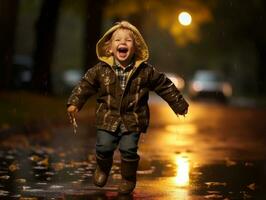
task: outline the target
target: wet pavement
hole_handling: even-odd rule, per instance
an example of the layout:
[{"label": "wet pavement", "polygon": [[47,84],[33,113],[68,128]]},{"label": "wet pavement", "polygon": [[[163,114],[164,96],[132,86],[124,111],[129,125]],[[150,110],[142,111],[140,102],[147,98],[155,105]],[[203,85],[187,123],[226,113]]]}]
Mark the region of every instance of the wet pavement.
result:
[{"label": "wet pavement", "polygon": [[132,195],[118,195],[117,190],[121,178],[119,152],[115,153],[113,167],[107,185],[103,188],[98,188],[92,185],[92,174],[95,168],[94,148],[95,138],[95,130],[91,124],[79,124],[78,131],[75,135],[71,126],[53,125],[35,134],[22,134],[17,133],[0,141],[0,199],[90,199],[104,200],[123,199],[142,199],[153,200],[162,199],[166,200],[179,199],[266,199],[266,126],[265,122],[266,110],[253,108],[240,108],[215,104],[192,103],[189,114],[184,118],[175,116],[166,104],[155,101],[151,107],[151,125],[147,134],[143,134],[140,141],[139,153],[141,157],[138,173],[137,187]]}]

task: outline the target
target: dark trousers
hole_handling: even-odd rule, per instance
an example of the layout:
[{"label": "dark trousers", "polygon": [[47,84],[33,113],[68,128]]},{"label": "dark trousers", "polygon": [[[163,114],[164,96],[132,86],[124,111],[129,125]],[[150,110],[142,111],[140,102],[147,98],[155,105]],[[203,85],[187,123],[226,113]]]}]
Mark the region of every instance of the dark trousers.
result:
[{"label": "dark trousers", "polygon": [[121,154],[121,157],[126,160],[134,160],[139,159],[139,155],[137,153],[138,147],[138,143],[140,136],[140,132],[124,132],[122,133],[121,131],[113,132],[105,131],[107,130],[98,129],[97,132],[96,151],[96,155],[102,159],[106,159],[112,157],[114,152],[119,145],[119,150]]}]

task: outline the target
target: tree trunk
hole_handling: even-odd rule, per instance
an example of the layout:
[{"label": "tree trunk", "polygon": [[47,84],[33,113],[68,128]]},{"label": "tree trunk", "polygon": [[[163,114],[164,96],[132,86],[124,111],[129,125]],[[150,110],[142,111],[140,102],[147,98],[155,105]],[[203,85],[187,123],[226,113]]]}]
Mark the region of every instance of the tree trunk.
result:
[{"label": "tree trunk", "polygon": [[53,56],[55,44],[55,40],[58,16],[61,0],[44,0],[42,6],[39,18],[36,24],[36,46],[35,51],[33,56],[34,64],[33,68],[32,89],[38,92],[48,94],[52,94],[51,71],[51,65],[53,60]]},{"label": "tree trunk", "polygon": [[96,44],[98,40],[99,40],[101,35],[102,17],[103,9],[106,1],[104,0],[100,0],[96,1],[88,1],[87,8],[87,12],[86,10],[87,16],[86,15],[85,36],[85,62],[84,69],[85,71],[95,65],[97,61],[96,50]]},{"label": "tree trunk", "polygon": [[266,58],[266,49],[265,44],[261,41],[263,40],[256,41],[256,45],[258,53],[258,58],[259,60],[257,72],[258,90],[258,94],[262,96],[265,96],[266,92]]},{"label": "tree trunk", "polygon": [[12,75],[13,54],[14,52],[14,40],[15,32],[17,17],[18,4],[18,0],[1,0],[0,3],[0,25],[1,29],[0,34],[0,69],[1,67],[0,74],[0,89],[11,89]]}]

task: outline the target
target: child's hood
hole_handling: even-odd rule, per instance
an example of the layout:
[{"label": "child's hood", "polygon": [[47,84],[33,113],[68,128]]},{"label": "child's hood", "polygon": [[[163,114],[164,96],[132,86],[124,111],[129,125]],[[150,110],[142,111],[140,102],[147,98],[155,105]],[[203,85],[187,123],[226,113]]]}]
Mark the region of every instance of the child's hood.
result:
[{"label": "child's hood", "polygon": [[108,55],[107,54],[106,50],[104,48],[106,42],[110,39],[112,35],[117,29],[122,28],[126,28],[132,31],[136,36],[140,42],[140,53],[135,58],[135,66],[137,67],[143,62],[147,60],[149,56],[149,53],[148,48],[142,36],[136,27],[129,23],[130,22],[123,21],[118,23],[109,29],[98,42],[96,46],[96,52],[98,59],[112,66],[114,61],[112,56]]}]

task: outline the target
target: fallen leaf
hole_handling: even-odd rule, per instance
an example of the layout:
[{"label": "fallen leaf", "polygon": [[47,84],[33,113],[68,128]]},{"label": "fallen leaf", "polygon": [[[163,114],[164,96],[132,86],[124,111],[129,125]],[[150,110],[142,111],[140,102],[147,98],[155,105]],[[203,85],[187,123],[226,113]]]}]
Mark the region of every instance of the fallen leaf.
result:
[{"label": "fallen leaf", "polygon": [[18,183],[26,183],[26,179],[16,179],[15,181]]},{"label": "fallen leaf", "polygon": [[30,156],[29,159],[36,162],[41,160],[41,157],[40,157],[36,155],[32,155],[34,156]]},{"label": "fallen leaf", "polygon": [[256,185],[257,184],[253,183],[247,186],[250,190],[255,190],[256,189]]},{"label": "fallen leaf", "polygon": [[226,166],[228,167],[233,166],[237,164],[236,162],[231,160],[228,158],[226,158]]},{"label": "fallen leaf", "polygon": [[224,196],[216,194],[213,194],[209,195],[205,195],[204,198],[209,199],[219,199],[223,197]]},{"label": "fallen leaf", "polygon": [[11,177],[7,175],[2,175],[4,176],[0,176],[0,179],[5,180],[7,180]]},{"label": "fallen leaf", "polygon": [[12,172],[13,172],[19,169],[19,167],[17,163],[13,163],[9,166],[9,170]]},{"label": "fallen leaf", "polygon": [[49,161],[48,157],[38,162],[37,164],[40,165],[48,166],[49,162]]},{"label": "fallen leaf", "polygon": [[65,186],[57,185],[53,185],[49,187],[52,189],[60,189],[64,187]]},{"label": "fallen leaf", "polygon": [[52,167],[55,171],[59,171],[65,168],[65,163],[61,162],[57,162],[59,163],[52,163]]},{"label": "fallen leaf", "polygon": [[34,197],[20,197],[19,200],[38,200],[38,198]]},{"label": "fallen leaf", "polygon": [[254,166],[254,163],[248,162],[246,162],[245,165],[246,167],[250,167]]},{"label": "fallen leaf", "polygon": [[207,187],[220,186],[224,186],[228,185],[224,182],[206,182],[205,185],[206,183]]},{"label": "fallen leaf", "polygon": [[0,196],[6,196],[10,193],[9,192],[4,190],[0,190]]},{"label": "fallen leaf", "polygon": [[66,153],[62,152],[60,153],[59,154],[60,157],[65,157],[66,155]]}]

